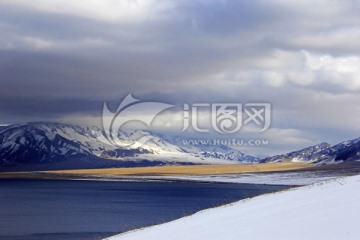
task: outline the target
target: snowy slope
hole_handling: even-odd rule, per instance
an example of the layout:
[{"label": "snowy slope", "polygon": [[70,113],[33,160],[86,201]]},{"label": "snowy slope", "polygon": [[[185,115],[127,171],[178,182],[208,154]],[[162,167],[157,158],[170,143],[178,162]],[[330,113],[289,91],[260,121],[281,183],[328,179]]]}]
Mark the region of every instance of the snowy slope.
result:
[{"label": "snowy slope", "polygon": [[109,238],[109,240],[170,240],[236,240],[240,239],[253,240],[295,240],[300,239],[335,240],[343,239],[352,240],[360,239],[360,230],[359,226],[360,218],[360,176],[353,176],[289,190],[277,193],[269,194],[241,201],[221,207],[202,211],[191,216],[160,225],[130,232]]},{"label": "snowy slope", "polygon": [[161,176],[135,176],[117,177],[113,177],[109,180],[142,180],[146,181],[149,180],[172,181],[182,181],[203,182],[226,183],[258,184],[279,185],[300,185],[298,186],[305,185],[316,183],[322,181],[338,178],[345,175],[342,171],[298,171],[294,172],[285,172],[263,173],[253,173],[231,174],[202,175]]}]

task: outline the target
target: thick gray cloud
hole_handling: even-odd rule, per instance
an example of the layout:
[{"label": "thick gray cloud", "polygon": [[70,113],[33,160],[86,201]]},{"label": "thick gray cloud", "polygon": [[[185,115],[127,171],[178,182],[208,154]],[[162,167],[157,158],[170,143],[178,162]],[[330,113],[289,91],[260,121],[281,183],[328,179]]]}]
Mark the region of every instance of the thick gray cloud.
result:
[{"label": "thick gray cloud", "polygon": [[228,1],[224,0],[203,1],[100,1],[10,0],[0,0],[0,79],[1,87],[0,104],[1,122],[48,121],[64,121],[87,124],[98,124],[103,103],[109,101],[115,104],[129,93],[146,100],[167,102],[177,105],[173,112],[180,110],[183,103],[206,102],[271,102],[273,106],[273,130],[263,136],[274,141],[273,150],[279,151],[301,147],[322,141],[336,142],[357,136],[360,117],[360,101],[358,97],[360,90],[360,5],[357,1],[323,0]]}]

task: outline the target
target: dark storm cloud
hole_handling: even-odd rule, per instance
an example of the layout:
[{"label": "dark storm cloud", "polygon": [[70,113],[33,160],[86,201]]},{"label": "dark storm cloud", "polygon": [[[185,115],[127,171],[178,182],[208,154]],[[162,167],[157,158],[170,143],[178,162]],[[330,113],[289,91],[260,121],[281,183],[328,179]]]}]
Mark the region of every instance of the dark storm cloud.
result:
[{"label": "dark storm cloud", "polygon": [[254,29],[261,28],[269,22],[273,22],[278,16],[274,14],[271,8],[265,4],[262,4],[261,1],[221,1],[223,2],[215,1],[203,1],[197,2],[195,1],[186,3],[179,7],[179,11],[186,16],[187,20],[195,27],[208,34],[215,34],[221,37],[238,34],[240,32],[253,31]]},{"label": "dark storm cloud", "polygon": [[[80,119],[97,118],[105,101],[117,103],[130,92],[140,99],[171,103],[179,106],[183,103],[204,102],[271,102],[274,106],[274,127],[284,131],[284,136],[294,134],[304,146],[307,142],[301,139],[309,137],[315,142],[332,129],[336,128],[348,133],[360,115],[358,94],[360,90],[360,30],[359,3],[352,1],[301,0],[289,1],[278,0],[272,1],[138,1],[134,4],[118,1],[73,1],[65,5],[53,0],[35,0],[31,2],[23,0],[2,0],[0,4],[0,102],[1,121],[11,122],[33,120],[53,120],[76,116]],[[353,118],[342,118],[348,112],[353,112]],[[317,133],[308,135],[308,131]]]},{"label": "dark storm cloud", "polygon": [[12,120],[20,119],[21,122],[23,122],[22,118],[25,115],[32,119],[47,119],[45,118],[55,119],[61,117],[65,114],[73,115],[80,112],[87,115],[96,116],[100,115],[103,105],[102,101],[79,99],[60,99],[32,98],[30,102],[28,98],[21,98],[16,97],[12,98],[0,98],[0,110],[6,120],[8,116],[7,122],[11,117],[16,116]]}]

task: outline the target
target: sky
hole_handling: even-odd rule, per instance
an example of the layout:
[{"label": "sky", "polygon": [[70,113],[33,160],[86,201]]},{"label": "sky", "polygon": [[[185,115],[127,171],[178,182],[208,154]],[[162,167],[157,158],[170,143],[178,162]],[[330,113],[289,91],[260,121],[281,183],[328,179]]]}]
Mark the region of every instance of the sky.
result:
[{"label": "sky", "polygon": [[114,107],[130,93],[138,99],[172,104],[175,108],[165,111],[157,126],[163,126],[162,131],[175,133],[179,130],[177,124],[184,103],[239,103],[266,102],[272,105],[272,118],[270,130],[260,133],[244,130],[231,137],[250,139],[269,139],[270,145],[261,149],[246,147],[242,149],[255,154],[274,154],[298,149],[325,141],[333,144],[360,136],[360,9],[360,2],[355,0],[272,0],[237,1],[217,0],[210,1],[200,0],[188,1],[122,0],[72,0],[0,0],[0,125],[33,121],[53,121],[84,125],[101,125],[102,109],[105,101]]}]

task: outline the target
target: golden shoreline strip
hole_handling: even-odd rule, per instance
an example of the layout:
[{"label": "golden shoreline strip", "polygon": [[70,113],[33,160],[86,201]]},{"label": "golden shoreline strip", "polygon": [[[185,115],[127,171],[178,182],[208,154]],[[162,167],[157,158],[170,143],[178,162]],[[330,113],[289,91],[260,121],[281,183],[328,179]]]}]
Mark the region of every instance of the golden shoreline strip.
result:
[{"label": "golden shoreline strip", "polygon": [[0,179],[23,178],[29,178],[34,179],[38,178],[43,179],[49,179],[66,178],[86,176],[90,175],[95,176],[104,176],[102,177],[111,176],[159,176],[182,175],[206,175],[246,173],[267,172],[298,170],[311,167],[314,165],[303,163],[265,163],[263,164],[240,164],[218,165],[188,165],[166,166],[145,167],[125,168],[115,168],[93,169],[67,170],[44,171],[32,172],[14,172],[0,173]]},{"label": "golden shoreline strip", "polygon": [[264,164],[242,164],[220,165],[197,165],[175,166],[144,167],[132,168],[117,168],[95,169],[68,170],[50,171],[45,171],[48,173],[65,174],[88,175],[193,175],[216,174],[246,173],[251,172],[260,172],[283,171],[293,170],[311,167],[312,165],[304,163],[266,163]]}]

